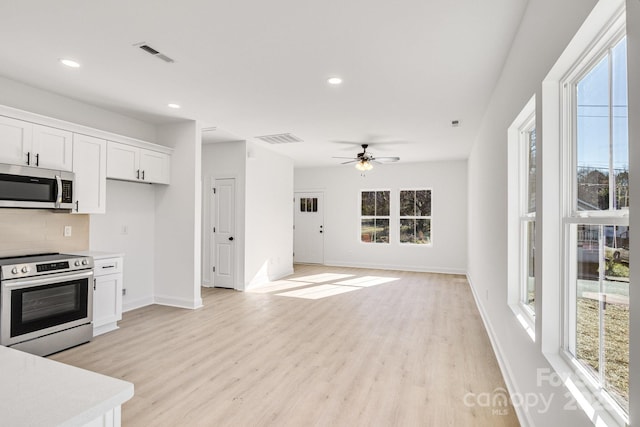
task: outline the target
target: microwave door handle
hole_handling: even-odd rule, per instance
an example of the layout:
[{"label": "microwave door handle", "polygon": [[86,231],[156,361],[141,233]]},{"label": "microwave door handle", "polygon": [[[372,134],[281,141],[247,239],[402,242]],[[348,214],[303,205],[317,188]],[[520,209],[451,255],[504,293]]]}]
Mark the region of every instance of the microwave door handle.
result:
[{"label": "microwave door handle", "polygon": [[59,208],[62,201],[62,181],[60,176],[56,175],[55,177],[57,185],[57,191],[55,205],[56,208]]}]

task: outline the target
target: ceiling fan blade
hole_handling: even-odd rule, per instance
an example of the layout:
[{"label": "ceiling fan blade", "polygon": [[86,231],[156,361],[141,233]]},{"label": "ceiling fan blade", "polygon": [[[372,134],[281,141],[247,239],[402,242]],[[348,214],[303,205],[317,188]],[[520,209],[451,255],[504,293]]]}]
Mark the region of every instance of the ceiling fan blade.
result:
[{"label": "ceiling fan blade", "polygon": [[331,158],[340,159],[345,159],[358,160],[352,157],[338,157],[334,156]]},{"label": "ceiling fan blade", "polygon": [[356,159],[355,159],[348,161],[340,163],[344,165],[345,164],[349,164],[354,163],[359,161]]},{"label": "ceiling fan blade", "polygon": [[372,160],[375,160],[382,163],[387,163],[396,162],[400,160],[400,158],[398,157],[376,157]]}]

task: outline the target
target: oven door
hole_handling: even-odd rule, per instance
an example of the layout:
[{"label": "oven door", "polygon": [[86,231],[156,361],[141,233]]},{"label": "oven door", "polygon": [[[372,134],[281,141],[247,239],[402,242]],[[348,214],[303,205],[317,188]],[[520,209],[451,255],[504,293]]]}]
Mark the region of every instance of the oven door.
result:
[{"label": "oven door", "polygon": [[93,298],[93,269],[76,273],[65,273],[48,275],[44,277],[2,281],[2,305],[0,335],[0,344],[8,346],[73,327],[92,322]]}]

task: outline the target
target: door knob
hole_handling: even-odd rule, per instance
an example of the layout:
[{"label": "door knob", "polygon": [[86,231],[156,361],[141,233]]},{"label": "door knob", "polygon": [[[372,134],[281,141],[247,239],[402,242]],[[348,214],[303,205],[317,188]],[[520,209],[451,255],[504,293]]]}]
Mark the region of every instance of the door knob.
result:
[{"label": "door knob", "polygon": [[228,239],[229,241],[233,241],[234,239],[234,237],[229,237]]}]

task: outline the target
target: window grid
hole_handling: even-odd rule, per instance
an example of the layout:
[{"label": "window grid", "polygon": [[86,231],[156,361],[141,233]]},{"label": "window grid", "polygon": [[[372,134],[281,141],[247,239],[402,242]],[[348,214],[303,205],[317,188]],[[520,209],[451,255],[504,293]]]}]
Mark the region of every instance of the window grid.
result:
[{"label": "window grid", "polygon": [[360,227],[361,233],[361,242],[366,243],[389,243],[390,207],[390,190],[363,190],[360,197],[361,207],[361,223]]},{"label": "window grid", "polygon": [[400,190],[399,195],[399,235],[401,244],[412,244],[429,245],[432,243],[431,234],[431,223],[432,193],[431,189],[419,189],[415,190]]},{"label": "window grid", "polygon": [[[564,276],[564,346],[569,358],[578,361],[585,372],[595,380],[597,387],[606,391],[624,411],[628,413],[628,279],[628,159],[621,169],[616,163],[625,146],[628,154],[628,140],[623,127],[626,127],[626,98],[616,96],[616,83],[625,85],[623,92],[626,96],[626,75],[621,76],[623,82],[616,81],[615,51],[625,42],[623,31],[613,37],[599,55],[594,55],[591,61],[566,81],[564,85],[565,122],[564,179],[567,184],[561,187],[570,189],[563,196],[565,206],[563,219],[564,235],[563,245],[566,258]],[[592,151],[600,149],[598,161],[592,153],[591,159],[585,160]],[[603,134],[597,141],[588,139],[599,132]]]}]

